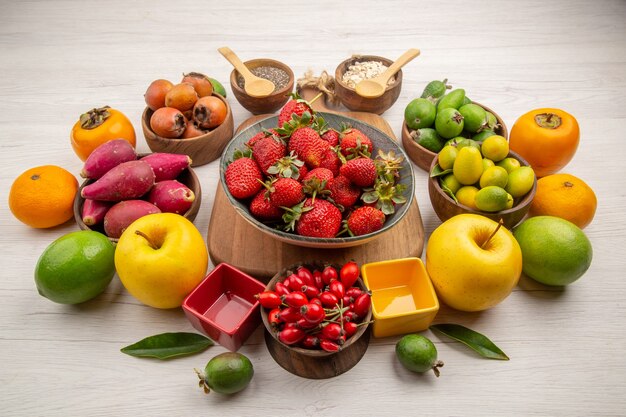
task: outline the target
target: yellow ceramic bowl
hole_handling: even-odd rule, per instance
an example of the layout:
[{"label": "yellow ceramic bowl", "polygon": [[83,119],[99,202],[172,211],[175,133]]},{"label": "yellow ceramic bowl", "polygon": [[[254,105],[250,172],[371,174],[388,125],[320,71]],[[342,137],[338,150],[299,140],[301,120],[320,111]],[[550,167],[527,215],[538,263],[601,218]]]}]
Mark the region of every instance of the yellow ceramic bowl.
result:
[{"label": "yellow ceramic bowl", "polygon": [[372,310],[374,318],[373,329],[373,335],[378,338],[417,332],[427,329],[434,319],[439,309],[439,302],[422,260],[414,257],[363,264],[361,268],[361,272],[365,285],[372,293]]}]

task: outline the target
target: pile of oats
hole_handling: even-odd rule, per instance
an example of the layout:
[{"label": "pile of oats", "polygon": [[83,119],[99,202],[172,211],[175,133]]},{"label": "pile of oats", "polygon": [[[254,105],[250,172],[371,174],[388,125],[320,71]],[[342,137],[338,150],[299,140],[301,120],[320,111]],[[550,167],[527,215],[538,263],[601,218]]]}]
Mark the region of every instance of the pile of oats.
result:
[{"label": "pile of oats", "polygon": [[[347,71],[342,75],[342,81],[352,88],[355,88],[356,84],[365,79],[371,79],[383,73],[388,67],[381,62],[377,61],[366,61],[358,62],[358,61],[349,66]],[[393,84],[395,77],[393,77],[389,80],[388,85]]]}]

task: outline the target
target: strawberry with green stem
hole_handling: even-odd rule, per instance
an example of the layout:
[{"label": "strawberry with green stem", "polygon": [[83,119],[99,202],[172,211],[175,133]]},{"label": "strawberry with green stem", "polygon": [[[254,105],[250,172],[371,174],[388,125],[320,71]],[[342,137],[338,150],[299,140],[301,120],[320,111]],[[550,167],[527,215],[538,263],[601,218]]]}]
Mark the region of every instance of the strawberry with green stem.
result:
[{"label": "strawberry with green stem", "polygon": [[340,137],[340,152],[348,159],[352,159],[361,156],[369,157],[374,148],[370,138],[368,137],[361,131],[348,125],[343,125]]},{"label": "strawberry with green stem", "polygon": [[286,208],[283,217],[284,222],[286,223],[285,230],[291,231],[295,230],[298,235],[323,238],[332,238],[339,232],[341,225],[342,218],[341,213],[338,208],[328,201],[321,199],[312,200],[308,198],[301,203],[291,208]]},{"label": "strawberry with green stem", "polygon": [[241,157],[236,159],[228,165],[224,173],[225,183],[229,191],[235,198],[244,199],[254,196],[262,187],[262,173],[256,162],[252,159],[247,157]]},{"label": "strawberry with green stem", "polygon": [[292,178],[298,180],[305,176],[308,171],[303,161],[299,160],[293,151],[276,161],[276,163],[267,169],[267,174],[279,177]]},{"label": "strawberry with green stem", "polygon": [[344,222],[344,230],[348,232],[352,236],[359,236],[374,232],[382,229],[385,221],[385,214],[380,210],[373,207],[364,206],[356,209],[352,212]]},{"label": "strawberry with green stem", "polygon": [[296,180],[291,178],[282,178],[272,178],[264,183],[261,184],[268,190],[264,193],[271,203],[271,204],[277,207],[291,207],[296,205],[302,201],[305,197],[302,184]]}]

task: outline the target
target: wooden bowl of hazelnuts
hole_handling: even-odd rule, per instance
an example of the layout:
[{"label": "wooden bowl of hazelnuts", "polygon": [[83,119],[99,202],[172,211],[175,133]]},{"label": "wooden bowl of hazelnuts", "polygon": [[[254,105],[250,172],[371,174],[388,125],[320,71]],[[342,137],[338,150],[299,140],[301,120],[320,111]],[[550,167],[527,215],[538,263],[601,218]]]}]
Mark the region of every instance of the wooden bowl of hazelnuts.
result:
[{"label": "wooden bowl of hazelnuts", "polygon": [[147,106],[142,115],[142,129],[149,148],[154,152],[185,154],[191,157],[193,166],[200,166],[218,159],[227,144],[233,136],[234,126],[231,109],[226,99],[215,91],[208,76],[193,72],[184,75],[179,84],[174,84],[167,80],[161,79],[153,81],[148,88],[144,96]]}]

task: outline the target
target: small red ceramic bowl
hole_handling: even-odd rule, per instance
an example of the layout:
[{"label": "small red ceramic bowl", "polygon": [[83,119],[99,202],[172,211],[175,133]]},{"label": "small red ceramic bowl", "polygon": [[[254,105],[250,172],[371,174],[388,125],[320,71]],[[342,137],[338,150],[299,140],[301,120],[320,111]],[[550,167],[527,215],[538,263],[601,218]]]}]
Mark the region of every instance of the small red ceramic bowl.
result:
[{"label": "small red ceramic bowl", "polygon": [[265,290],[266,285],[228,264],[222,263],[217,265],[197,287],[187,296],[182,305],[183,310],[193,326],[230,351],[237,351],[260,324],[261,320],[259,311],[260,305],[255,295]]}]

